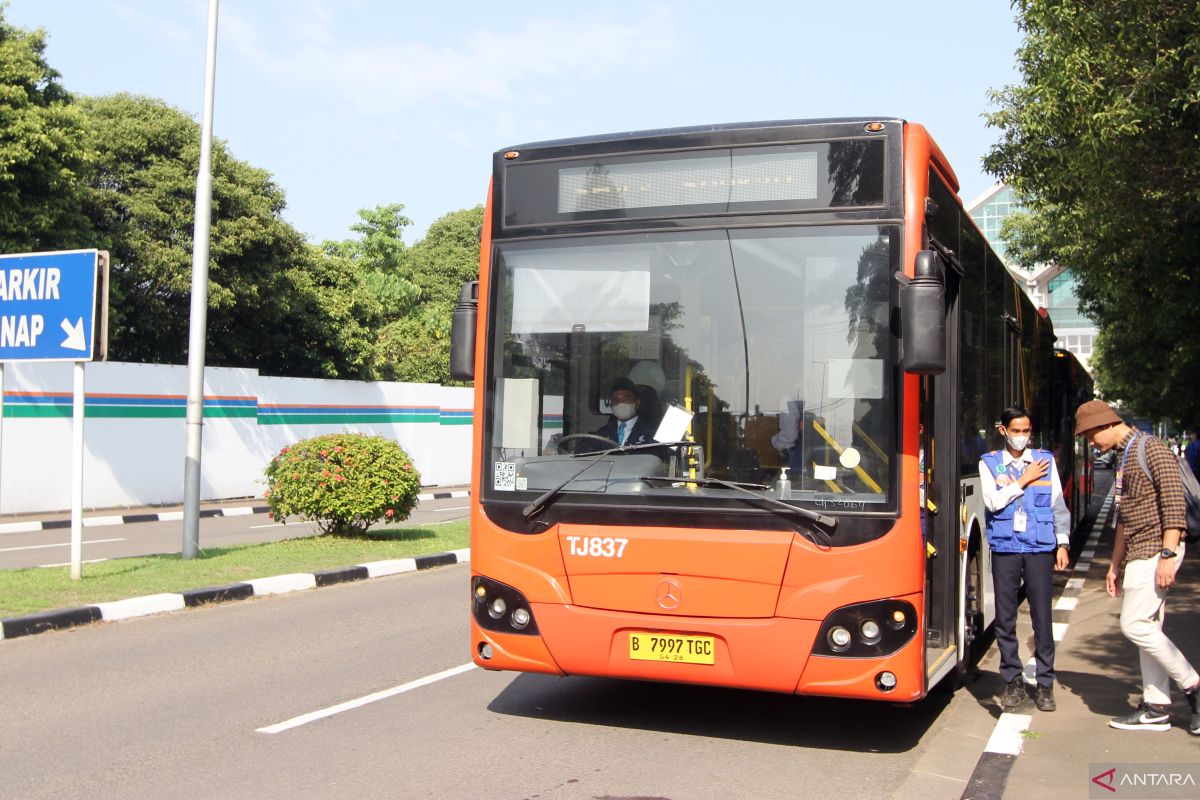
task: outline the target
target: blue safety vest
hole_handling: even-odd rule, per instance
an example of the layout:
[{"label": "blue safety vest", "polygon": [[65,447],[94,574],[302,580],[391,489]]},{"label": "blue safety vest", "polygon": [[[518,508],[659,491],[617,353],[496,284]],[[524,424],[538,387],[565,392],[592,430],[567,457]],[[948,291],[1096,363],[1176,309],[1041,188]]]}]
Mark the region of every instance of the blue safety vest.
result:
[{"label": "blue safety vest", "polygon": [[[1050,462],[1050,469],[1044,477],[1026,487],[1024,494],[996,513],[985,508],[988,541],[993,551],[1006,553],[1045,552],[1053,551],[1057,544],[1054,527],[1054,515],[1052,503],[1052,471],[1056,469],[1052,454],[1048,451],[1032,449],[1033,461],[1046,460]],[[1012,482],[1018,478],[1025,462],[1021,460],[1013,461],[1006,467],[1003,462],[1002,451],[993,451],[983,454],[982,460],[999,484],[1001,478],[1007,476]],[[1013,517],[1019,509],[1024,510],[1026,517],[1026,529],[1020,533],[1014,530]]]}]

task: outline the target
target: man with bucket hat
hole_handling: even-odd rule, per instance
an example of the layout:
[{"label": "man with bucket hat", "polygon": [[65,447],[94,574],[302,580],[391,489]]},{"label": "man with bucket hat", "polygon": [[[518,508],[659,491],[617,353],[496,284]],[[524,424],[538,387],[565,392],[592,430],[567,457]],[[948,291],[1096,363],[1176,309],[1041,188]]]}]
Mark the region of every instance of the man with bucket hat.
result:
[{"label": "man with bucket hat", "polygon": [[[1075,432],[1105,452],[1116,451],[1115,501],[1117,508],[1117,526],[1111,563],[1106,576],[1106,589],[1112,597],[1123,597],[1120,621],[1122,633],[1138,648],[1143,686],[1143,699],[1131,713],[1110,719],[1109,726],[1124,730],[1167,731],[1170,727],[1170,680],[1174,680],[1184,692],[1190,710],[1189,733],[1200,736],[1200,715],[1197,704],[1200,675],[1162,630],[1166,596],[1184,556],[1183,534],[1186,529],[1186,508],[1178,460],[1160,440],[1132,429],[1104,401],[1094,399],[1077,408]],[[1143,446],[1149,474],[1140,467],[1138,449]]]}]

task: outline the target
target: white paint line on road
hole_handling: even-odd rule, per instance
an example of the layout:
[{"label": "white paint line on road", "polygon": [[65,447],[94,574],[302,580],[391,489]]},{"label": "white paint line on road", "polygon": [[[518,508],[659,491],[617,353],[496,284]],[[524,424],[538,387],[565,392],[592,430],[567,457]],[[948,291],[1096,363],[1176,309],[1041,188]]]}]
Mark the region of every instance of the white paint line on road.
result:
[{"label": "white paint line on road", "polygon": [[1065,588],[1071,590],[1082,590],[1085,583],[1085,579],[1081,577],[1073,577],[1067,580]]},{"label": "white paint line on road", "polygon": [[1067,597],[1063,596],[1058,598],[1054,606],[1054,610],[1067,611],[1071,611],[1075,609],[1078,603],[1078,597]]},{"label": "white paint line on road", "polygon": [[296,727],[404,693],[466,672],[475,668],[474,663],[466,663],[398,686],[303,715],[272,725],[256,729],[256,733],[273,734],[288,730]]},{"label": "white paint line on road", "polygon": [[248,526],[252,529],[260,529],[267,528],[280,527],[284,526],[284,523],[275,523],[271,524],[259,525],[252,526]]},{"label": "white paint line on road", "polygon": [[[55,568],[71,566],[71,562],[61,562],[63,563],[46,564],[38,565],[38,568]],[[97,559],[86,559],[81,561],[82,564],[91,564],[104,562],[109,559],[104,558]]]},{"label": "white paint line on road", "polygon": [[1052,623],[1052,628],[1053,638],[1055,642],[1061,642],[1064,638],[1068,627],[1068,623]]},{"label": "white paint line on road", "polygon": [[1024,738],[1022,734],[1028,729],[1032,720],[1032,716],[1023,714],[1002,713],[985,747],[985,752],[1016,756],[1020,754]]},{"label": "white paint line on road", "polygon": [[[10,552],[23,551],[61,547],[70,547],[70,542],[59,543],[14,547],[4,548],[0,548],[0,552]],[[111,539],[91,540],[84,540],[82,544],[91,544],[121,542],[127,541],[125,538],[109,538]]]},{"label": "white paint line on road", "polygon": [[254,515],[254,509],[251,507],[232,507],[223,509],[223,516],[241,516]]}]

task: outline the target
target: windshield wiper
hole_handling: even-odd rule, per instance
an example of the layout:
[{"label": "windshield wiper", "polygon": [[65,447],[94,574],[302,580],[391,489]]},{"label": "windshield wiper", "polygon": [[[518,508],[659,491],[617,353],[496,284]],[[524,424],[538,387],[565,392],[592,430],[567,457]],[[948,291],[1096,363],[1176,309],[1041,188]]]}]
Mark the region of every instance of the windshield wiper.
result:
[{"label": "windshield wiper", "polygon": [[[549,503],[563,492],[566,486],[597,464],[606,463],[599,459],[589,463],[556,486],[543,493],[523,508],[524,520],[529,521],[542,512]],[[607,463],[612,463],[610,459]]]},{"label": "windshield wiper", "polygon": [[624,445],[599,451],[571,454],[571,458],[597,457],[619,453],[626,453],[646,449],[663,448],[681,446],[696,447],[700,443],[692,441],[678,441],[674,442],[649,442],[631,445]]},{"label": "windshield wiper", "polygon": [[651,483],[656,482],[674,483],[678,482],[695,484],[702,486],[713,486],[735,490],[757,501],[765,501],[773,505],[780,507],[790,513],[828,529],[816,528],[820,533],[832,541],[832,533],[840,523],[838,518],[822,514],[786,503],[770,496],[751,491],[749,487],[768,492],[770,487],[757,484],[739,483],[710,477],[700,478],[692,478],[657,476],[641,476],[640,480]]}]

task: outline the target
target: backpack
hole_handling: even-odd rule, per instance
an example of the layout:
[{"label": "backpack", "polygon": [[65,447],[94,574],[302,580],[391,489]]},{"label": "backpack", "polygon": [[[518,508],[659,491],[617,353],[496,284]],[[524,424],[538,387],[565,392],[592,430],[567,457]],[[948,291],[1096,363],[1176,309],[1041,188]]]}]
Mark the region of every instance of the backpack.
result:
[{"label": "backpack", "polygon": [[[1185,500],[1187,530],[1183,539],[1188,545],[1200,541],[1200,483],[1186,461],[1181,461],[1179,465]],[[1154,479],[1148,467],[1145,452],[1147,437],[1140,437],[1137,446],[1137,455],[1139,464],[1142,470],[1153,483]]]}]

